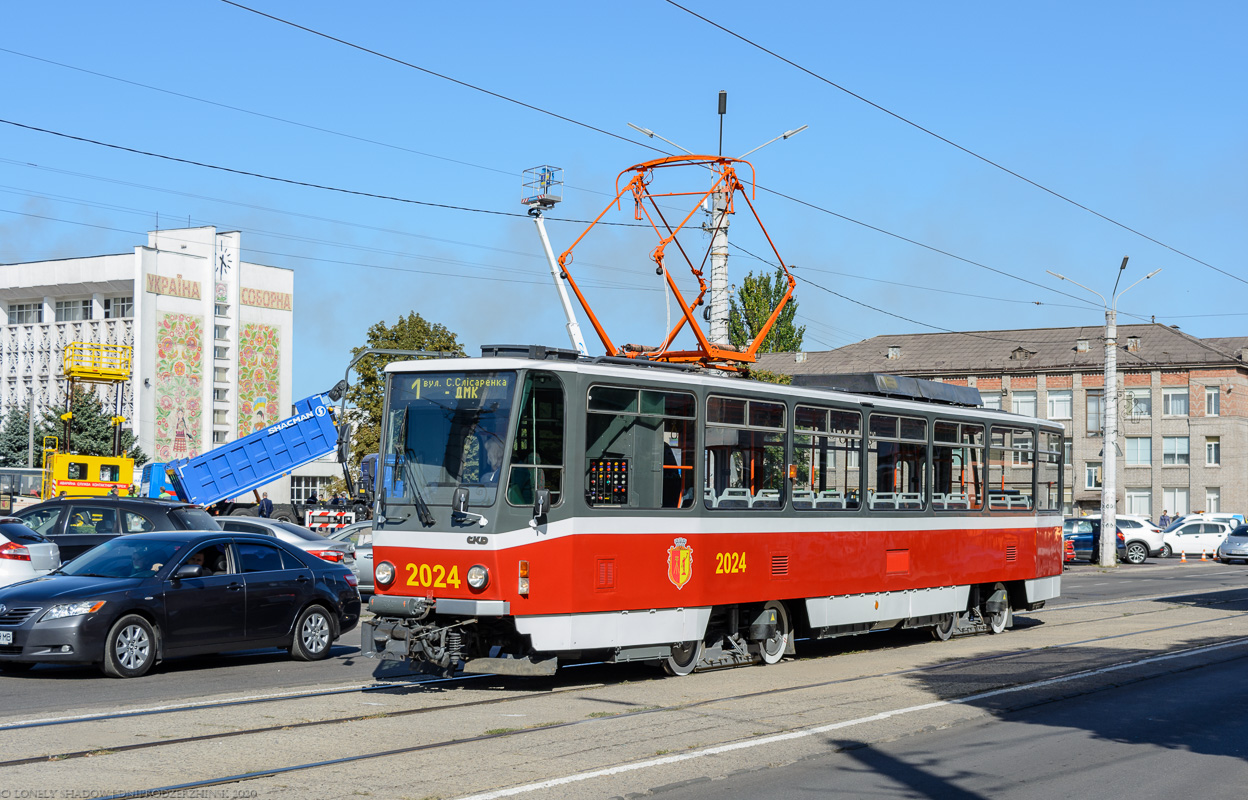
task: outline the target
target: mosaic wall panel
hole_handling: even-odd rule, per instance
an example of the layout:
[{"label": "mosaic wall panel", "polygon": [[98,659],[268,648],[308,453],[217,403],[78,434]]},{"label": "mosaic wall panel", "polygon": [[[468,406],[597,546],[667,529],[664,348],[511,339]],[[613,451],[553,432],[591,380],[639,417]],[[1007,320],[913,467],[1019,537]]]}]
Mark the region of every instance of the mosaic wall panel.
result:
[{"label": "mosaic wall panel", "polygon": [[203,382],[203,318],[197,315],[168,313],[160,316],[156,329],[156,365],[154,437],[155,461],[194,457],[202,452]]},{"label": "mosaic wall panel", "polygon": [[238,437],[243,437],[280,419],[279,399],[280,377],[280,331],[277,326],[249,323],[242,326],[239,341],[238,384],[239,388]]}]

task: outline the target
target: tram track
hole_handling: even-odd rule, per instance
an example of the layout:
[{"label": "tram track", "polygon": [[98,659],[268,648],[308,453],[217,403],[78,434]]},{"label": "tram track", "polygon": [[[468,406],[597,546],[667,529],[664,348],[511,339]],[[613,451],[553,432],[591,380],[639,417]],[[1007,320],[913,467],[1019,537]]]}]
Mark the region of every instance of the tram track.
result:
[{"label": "tram track", "polygon": [[[1242,612],[1210,619],[1152,627],[1141,630],[1052,644],[1037,648],[976,656],[922,666],[852,676],[689,703],[615,714],[603,719],[624,719],[638,715],[686,710],[713,703],[728,702],[922,673],[930,674],[991,662],[1004,663],[1033,655],[1040,649],[1052,651],[1224,622],[1242,617]],[[274,732],[359,722],[375,718],[395,718],[474,708],[552,696],[591,692],[603,688],[605,684],[598,683],[456,703],[285,723],[103,748],[110,754],[171,747]],[[446,678],[376,685],[353,690],[345,689],[257,699],[247,699],[147,711],[136,711],[74,719],[36,722],[0,727],[0,731],[131,718],[148,714],[199,711],[283,700],[295,700],[368,691],[416,688],[431,684],[445,685],[498,676],[463,675]],[[92,749],[0,761],[0,769],[47,762],[99,756],[101,748]],[[349,761],[471,743],[502,733],[433,743],[347,758]],[[1045,624],[1053,628],[1093,624],[1123,617],[1119,615]],[[1203,607],[1212,607],[1248,598],[1248,589],[1228,589],[1241,595],[1198,604]],[[197,783],[152,791],[157,793],[214,785]],[[1175,610],[1171,607],[1138,612],[1130,616],[1146,616]],[[593,722],[595,718],[542,727],[548,729]],[[298,766],[307,769],[339,762],[335,761]],[[280,773],[265,771],[239,780]],[[822,655],[815,658],[831,658],[835,655]]]},{"label": "tram track", "polygon": [[[768,697],[836,685],[942,669],[1016,654],[1003,654],[918,668],[899,670],[718,697],[657,708],[647,708],[607,716],[553,723],[535,727],[431,742],[186,782],[176,784],[99,796],[97,800],[117,800],[137,796],[158,796],[233,784],[265,778],[389,757],[451,748],[485,741],[524,737],[556,730],[614,722],[642,716],[693,710],[704,707]],[[1032,688],[1065,683],[1081,678],[1118,671],[1142,664],[1173,660],[1215,651],[1248,647],[1248,637],[1234,637],[1226,642],[1181,649],[1141,659],[1130,659],[1037,680],[1009,683],[987,691],[977,691],[910,708],[824,727],[830,728],[943,705],[966,704],[977,700]],[[1214,623],[1241,616],[1235,615],[1126,634],[1104,637],[1045,648],[1049,649]],[[765,737],[749,737],[741,741],[781,739],[821,731],[802,727],[777,731]],[[1052,701],[1046,698],[1010,707],[1016,710]],[[1248,653],[1242,652],[1226,660],[1248,658]],[[1196,667],[1181,667],[1164,674],[1187,671]],[[728,742],[725,747],[707,749],[730,749],[741,744]],[[172,740],[161,744],[178,743]]]}]

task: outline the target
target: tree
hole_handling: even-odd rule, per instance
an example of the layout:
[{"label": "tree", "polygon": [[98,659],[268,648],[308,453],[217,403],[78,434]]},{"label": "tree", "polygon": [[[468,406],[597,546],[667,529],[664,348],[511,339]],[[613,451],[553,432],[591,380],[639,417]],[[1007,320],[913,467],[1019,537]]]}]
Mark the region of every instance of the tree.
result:
[{"label": "tree", "polygon": [[[347,400],[357,410],[358,420],[353,439],[352,460],[356,466],[364,455],[379,452],[380,432],[384,403],[385,374],[383,368],[392,358],[373,355],[362,360],[356,365],[357,379],[347,392]],[[464,351],[455,334],[441,324],[429,322],[413,311],[389,327],[381,320],[368,329],[366,345],[352,349],[355,356],[367,349],[390,349],[436,351],[462,356]]]},{"label": "tree", "polygon": [[[74,391],[70,407],[73,415],[71,422],[70,451],[76,454],[95,456],[111,456],[113,452],[113,437],[112,412],[105,409],[104,404],[95,392],[88,388],[77,387]],[[41,443],[43,436],[57,436],[63,449],[64,445],[64,424],[60,417],[63,406],[53,409],[45,409],[36,429],[36,441]],[[122,453],[140,465],[149,459],[138,447],[135,435],[128,429],[122,427],[121,436]]]},{"label": "tree", "polygon": [[[5,415],[0,430],[0,466],[9,467],[26,467],[29,441],[28,414],[26,406],[12,406]],[[34,464],[39,467],[39,459],[36,457]]]},{"label": "tree", "polygon": [[[730,301],[729,320],[729,338],[732,345],[743,350],[747,348],[762,328],[786,292],[788,281],[783,271],[778,267],[774,275],[766,274],[755,276],[751,273],[746,276],[736,294]],[[780,352],[794,352],[801,349],[805,328],[794,325],[797,303],[790,298],[757,352],[761,353]]]}]

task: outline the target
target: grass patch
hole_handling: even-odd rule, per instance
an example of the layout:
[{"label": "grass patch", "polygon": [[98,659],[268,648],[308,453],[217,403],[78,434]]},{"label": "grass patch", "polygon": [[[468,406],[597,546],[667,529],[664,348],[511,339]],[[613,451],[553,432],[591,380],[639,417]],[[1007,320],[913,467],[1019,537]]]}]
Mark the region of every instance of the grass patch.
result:
[{"label": "grass patch", "polygon": [[500,735],[515,732],[521,730],[520,728],[508,727],[488,729],[484,733],[489,736]]}]

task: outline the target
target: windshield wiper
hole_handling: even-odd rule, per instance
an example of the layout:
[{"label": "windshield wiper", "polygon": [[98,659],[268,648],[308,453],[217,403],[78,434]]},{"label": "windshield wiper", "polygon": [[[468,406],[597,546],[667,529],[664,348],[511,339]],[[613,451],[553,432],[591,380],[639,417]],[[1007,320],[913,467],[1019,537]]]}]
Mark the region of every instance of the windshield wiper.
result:
[{"label": "windshield wiper", "polygon": [[436,522],[424,498],[411,465],[411,460],[414,453],[411,449],[405,449],[403,466],[405,476],[408,484],[411,488],[418,516],[422,524],[426,526],[433,526]]}]

